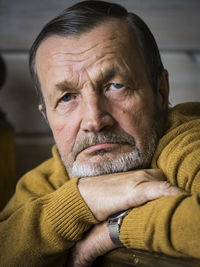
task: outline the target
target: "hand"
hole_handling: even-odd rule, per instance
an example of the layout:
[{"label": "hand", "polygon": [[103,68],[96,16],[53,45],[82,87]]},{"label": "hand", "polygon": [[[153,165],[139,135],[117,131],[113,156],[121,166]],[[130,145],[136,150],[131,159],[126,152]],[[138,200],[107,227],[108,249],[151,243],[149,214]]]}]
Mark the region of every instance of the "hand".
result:
[{"label": "hand", "polygon": [[106,223],[107,222],[104,222],[95,226],[94,226],[82,240],[78,241],[71,251],[69,252],[70,256],[67,263],[66,267],[86,267],[91,266],[91,265],[96,258],[118,247],[111,241]]},{"label": "hand", "polygon": [[170,195],[174,195],[184,191],[170,184],[164,180],[165,178],[161,170],[157,169],[149,169],[147,170],[139,170],[121,173],[112,174],[101,176],[82,178],[79,181],[78,187],[83,198],[89,207],[96,218],[100,221],[105,221],[111,214],[134,207],[138,206],[147,202],[148,201],[159,198],[163,196]]}]

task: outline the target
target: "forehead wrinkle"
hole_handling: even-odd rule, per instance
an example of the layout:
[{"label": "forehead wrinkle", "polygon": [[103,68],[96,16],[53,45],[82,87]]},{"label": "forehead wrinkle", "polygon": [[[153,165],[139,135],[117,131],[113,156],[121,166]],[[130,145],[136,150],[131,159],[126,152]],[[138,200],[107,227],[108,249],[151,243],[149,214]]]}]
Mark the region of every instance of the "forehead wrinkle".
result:
[{"label": "forehead wrinkle", "polygon": [[122,56],[121,55],[120,59],[122,63],[122,64],[125,68],[124,72],[125,71],[129,73],[132,73],[130,74],[134,76],[134,67],[129,65],[126,61],[124,57]]},{"label": "forehead wrinkle", "polygon": [[[104,59],[104,57],[98,60],[94,63],[91,63],[91,74],[90,71],[90,66],[80,68],[78,72],[75,70],[73,64],[71,67],[70,75],[69,79],[65,79],[55,85],[56,89],[61,92],[69,91],[78,91],[78,88],[82,88],[89,80],[93,88],[98,87],[103,83],[107,82],[112,79],[118,74],[122,73],[122,72],[126,73],[128,70],[130,74],[130,68],[122,56],[121,59],[122,64],[118,66],[114,61],[111,66],[106,63],[108,58]],[[94,75],[93,68],[93,64],[99,64],[101,67],[96,69],[96,75]],[[113,54],[116,54],[113,51],[106,55],[112,58],[113,58]],[[87,77],[84,82],[84,77],[83,79],[85,72],[87,76]],[[105,65],[101,62],[105,61]],[[125,67],[125,72],[124,70]]]},{"label": "forehead wrinkle", "polygon": [[[102,45],[102,43],[104,44],[104,48],[105,48],[109,47],[110,49],[109,44],[106,43],[110,43],[108,42],[113,41],[117,39],[117,37],[110,37],[108,38],[104,38],[106,39],[101,40],[101,42],[96,43],[93,45],[79,52],[78,51],[76,52],[66,52],[67,55],[80,55],[84,53],[91,52],[89,51],[95,48],[97,48]],[[79,51],[81,47],[80,46],[80,42],[78,39],[78,44],[79,44],[78,49]]]},{"label": "forehead wrinkle", "polygon": [[[78,71],[77,71],[75,66],[72,65],[72,70],[71,70],[69,79],[71,79],[71,81],[69,84],[69,86],[78,88],[82,88],[87,81],[91,81],[92,86],[95,87],[95,84],[99,85],[113,78],[119,70],[120,69],[117,65],[112,63],[112,65],[108,64],[109,60],[108,61],[108,56],[109,54],[109,59],[112,58],[115,53],[110,52],[112,53],[107,54],[105,59],[104,57],[103,57],[96,61],[92,61],[90,64],[81,66],[81,68],[78,67]],[[97,65],[101,66],[99,68],[95,68],[96,64]],[[102,63],[106,62],[105,63],[105,64]]]},{"label": "forehead wrinkle", "polygon": [[[62,62],[70,61],[68,62],[81,62],[84,60],[88,61],[87,60],[91,59],[91,54],[89,55],[87,54],[92,52],[90,51],[94,49],[97,50],[99,54],[100,53],[103,51],[105,54],[107,49],[111,50],[110,49],[110,41],[113,41],[118,38],[116,37],[103,39],[100,43],[97,43],[93,45],[90,47],[83,49],[85,50],[80,51],[80,43],[77,51],[71,52],[73,51],[67,52],[65,52],[65,48],[64,47],[62,51],[54,51],[54,53],[49,57],[51,62],[52,59],[53,61],[55,57],[56,58],[62,57],[64,54],[66,57],[68,57],[59,62],[63,63]],[[113,49],[115,46],[115,48],[121,43],[118,39],[118,41],[117,45],[113,45]],[[93,54],[94,59],[98,53],[94,51]],[[99,48],[100,45],[100,50]],[[103,47],[102,45],[103,43]]]},{"label": "forehead wrinkle", "polygon": [[[115,68],[113,65],[112,68],[107,68],[107,70],[103,70],[102,66],[98,71],[97,75],[94,76],[92,71],[92,75],[91,75],[89,70],[87,69],[85,69],[79,73],[78,78],[75,82],[75,87],[74,85],[74,81],[70,82],[66,80],[58,84],[58,86],[61,91],[65,91],[67,88],[67,91],[78,91],[78,88],[82,88],[88,84],[92,85],[93,88],[98,88],[104,83],[110,80],[114,77],[116,76],[117,70],[119,68]],[[87,77],[85,80],[83,77],[85,73]]]},{"label": "forehead wrinkle", "polygon": [[85,70],[87,74],[88,79],[83,83],[85,84],[90,83],[94,89],[98,90],[97,89],[101,88],[101,86],[112,79],[116,76],[117,72],[116,68],[113,65],[112,68],[108,68],[105,70],[103,70],[102,66],[101,66],[97,73],[93,78],[87,69]]}]

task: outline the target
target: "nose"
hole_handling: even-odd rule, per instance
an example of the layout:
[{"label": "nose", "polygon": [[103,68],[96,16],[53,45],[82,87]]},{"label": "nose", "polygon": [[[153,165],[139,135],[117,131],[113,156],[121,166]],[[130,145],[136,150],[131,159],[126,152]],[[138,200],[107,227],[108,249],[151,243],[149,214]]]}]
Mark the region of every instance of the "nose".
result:
[{"label": "nose", "polygon": [[104,128],[106,127],[110,127],[114,125],[114,119],[107,109],[107,105],[109,105],[104,101],[103,96],[99,96],[96,92],[93,92],[85,98],[85,99],[82,103],[82,111],[81,109],[82,117],[81,128],[83,131],[92,132],[96,132],[100,131]]}]

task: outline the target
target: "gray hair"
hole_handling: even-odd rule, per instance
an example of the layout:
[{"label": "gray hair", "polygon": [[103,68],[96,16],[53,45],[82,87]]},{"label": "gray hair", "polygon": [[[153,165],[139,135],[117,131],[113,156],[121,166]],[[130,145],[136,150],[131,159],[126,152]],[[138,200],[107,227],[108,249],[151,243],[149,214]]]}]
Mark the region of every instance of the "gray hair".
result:
[{"label": "gray hair", "polygon": [[138,42],[140,53],[144,60],[149,80],[154,93],[157,94],[157,82],[163,71],[163,66],[157,44],[152,33],[148,27],[140,17],[134,13],[128,12],[125,8],[118,4],[101,1],[83,1],[68,8],[47,24],[44,27],[37,37],[30,50],[29,57],[29,62],[30,72],[41,102],[45,108],[45,106],[35,65],[35,58],[37,50],[43,40],[52,35],[64,36],[75,35],[79,35],[86,32],[103,22],[112,18],[120,19],[127,23],[133,31],[131,34],[135,34]]}]

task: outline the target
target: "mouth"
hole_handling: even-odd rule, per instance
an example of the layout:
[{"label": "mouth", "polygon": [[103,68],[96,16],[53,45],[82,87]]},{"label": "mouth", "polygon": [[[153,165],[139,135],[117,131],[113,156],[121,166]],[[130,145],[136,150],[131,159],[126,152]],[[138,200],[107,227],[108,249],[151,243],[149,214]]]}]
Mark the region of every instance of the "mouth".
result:
[{"label": "mouth", "polygon": [[106,154],[107,153],[112,153],[121,151],[123,145],[124,146],[128,146],[130,150],[130,144],[128,143],[97,143],[99,144],[94,144],[86,147],[82,149],[78,154],[77,152],[76,158],[83,152],[86,157],[89,156],[95,156],[97,155],[102,156]]},{"label": "mouth", "polygon": [[127,151],[128,150],[132,150],[135,145],[135,141],[133,137],[125,133],[120,133],[116,134],[111,132],[101,132],[103,133],[93,134],[89,135],[84,138],[80,139],[76,141],[72,151],[72,156],[75,162],[79,155],[83,158],[88,157],[92,156],[97,155],[102,152],[102,155],[106,153],[122,153]]},{"label": "mouth", "polygon": [[104,150],[113,148],[117,146],[119,144],[113,143],[99,143],[101,144],[96,144],[85,148],[84,151],[88,152],[90,153],[95,152],[99,150]]}]

